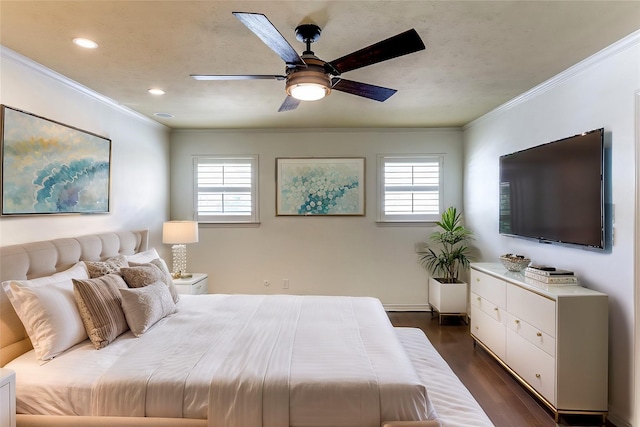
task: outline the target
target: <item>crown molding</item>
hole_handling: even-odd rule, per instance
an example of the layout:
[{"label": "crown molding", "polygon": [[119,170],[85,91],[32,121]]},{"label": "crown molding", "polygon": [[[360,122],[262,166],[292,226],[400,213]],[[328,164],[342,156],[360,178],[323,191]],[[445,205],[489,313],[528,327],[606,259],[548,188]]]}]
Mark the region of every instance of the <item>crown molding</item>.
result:
[{"label": "crown molding", "polygon": [[97,101],[107,106],[147,123],[163,128],[168,127],[156,121],[121,104],[116,101],[93,90],[83,85],[24,56],[4,46],[0,45],[0,60],[4,61],[8,60],[32,70],[65,86]]},{"label": "crown molding", "polygon": [[464,131],[487,120],[494,118],[509,110],[558,86],[577,75],[599,64],[624,51],[640,44],[640,29],[623,38],[591,56],[565,70],[553,77],[505,103],[497,107],[493,110],[463,126]]}]

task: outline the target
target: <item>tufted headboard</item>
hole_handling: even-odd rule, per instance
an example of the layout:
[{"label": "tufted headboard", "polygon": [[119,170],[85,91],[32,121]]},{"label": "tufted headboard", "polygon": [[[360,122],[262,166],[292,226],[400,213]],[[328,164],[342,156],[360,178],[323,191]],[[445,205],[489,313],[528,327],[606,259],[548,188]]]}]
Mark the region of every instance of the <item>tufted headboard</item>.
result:
[{"label": "tufted headboard", "polygon": [[[120,254],[129,255],[146,250],[148,245],[148,230],[105,233],[69,238],[65,238],[0,247],[0,281],[30,279],[47,276],[68,269],[81,260],[94,261],[102,260]],[[4,291],[0,288],[0,367],[32,348],[31,343],[22,324]]]}]

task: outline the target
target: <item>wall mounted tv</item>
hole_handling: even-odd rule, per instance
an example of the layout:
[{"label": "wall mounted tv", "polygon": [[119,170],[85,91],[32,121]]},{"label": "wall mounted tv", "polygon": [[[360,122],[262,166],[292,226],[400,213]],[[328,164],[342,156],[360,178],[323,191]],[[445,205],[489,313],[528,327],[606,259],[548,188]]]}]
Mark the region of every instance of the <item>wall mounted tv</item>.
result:
[{"label": "wall mounted tv", "polygon": [[601,249],[605,248],[604,207],[604,129],[597,129],[592,131],[566,138],[500,157],[500,204],[499,233],[507,235],[535,239],[545,243],[563,243]]}]

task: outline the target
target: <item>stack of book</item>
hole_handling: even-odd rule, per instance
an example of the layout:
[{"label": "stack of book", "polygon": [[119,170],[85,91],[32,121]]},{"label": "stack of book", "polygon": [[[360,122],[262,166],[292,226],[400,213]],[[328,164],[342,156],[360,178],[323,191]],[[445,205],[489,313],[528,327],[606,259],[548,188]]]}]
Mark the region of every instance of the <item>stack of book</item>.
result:
[{"label": "stack of book", "polygon": [[578,285],[578,280],[572,271],[557,269],[553,267],[530,265],[524,270],[525,277],[545,284],[558,286],[559,285]]}]

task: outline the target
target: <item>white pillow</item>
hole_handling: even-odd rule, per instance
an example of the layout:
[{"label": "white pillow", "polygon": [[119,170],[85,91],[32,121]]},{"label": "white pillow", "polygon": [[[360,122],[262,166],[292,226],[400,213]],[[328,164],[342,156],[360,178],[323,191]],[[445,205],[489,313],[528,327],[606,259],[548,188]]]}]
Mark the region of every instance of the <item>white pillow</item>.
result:
[{"label": "white pillow", "polygon": [[127,262],[142,263],[148,263],[155,259],[160,258],[155,248],[151,248],[151,249],[131,255],[126,256]]},{"label": "white pillow", "polygon": [[72,278],[89,279],[88,271],[81,261],[68,270],[48,276],[30,280],[14,280],[2,282],[2,286],[22,323],[33,345],[37,357],[42,360],[48,360],[58,355],[74,345],[88,338],[74,298]]},{"label": "white pillow", "polygon": [[168,288],[162,281],[159,281],[147,286],[138,288],[120,288],[122,306],[128,326],[135,336],[139,337],[149,329],[153,325],[166,316],[175,312],[176,307]]}]

